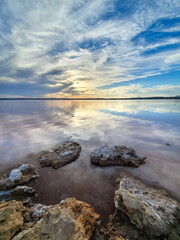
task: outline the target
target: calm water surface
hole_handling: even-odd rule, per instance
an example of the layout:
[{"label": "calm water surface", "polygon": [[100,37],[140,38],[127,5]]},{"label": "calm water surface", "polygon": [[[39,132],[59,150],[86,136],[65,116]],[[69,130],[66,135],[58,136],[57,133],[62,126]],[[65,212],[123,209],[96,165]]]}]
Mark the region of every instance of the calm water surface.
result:
[{"label": "calm water surface", "polygon": [[[129,168],[122,168],[141,179],[159,187],[165,188],[170,194],[180,200],[180,100],[172,100],[106,101],[47,101],[0,101],[0,171],[6,170],[18,162],[31,162],[39,168],[40,172],[40,177],[35,186],[38,193],[38,201],[47,204],[54,204],[60,202],[63,198],[75,196],[76,198],[87,202],[94,206],[97,212],[101,214],[104,221],[108,219],[109,214],[113,212],[113,202],[114,192],[116,185],[115,181],[121,171],[122,167],[111,167],[101,168],[90,165],[89,152],[94,148],[103,144],[118,144],[133,147],[139,155],[143,155],[147,157],[146,164],[137,169]],[[83,148],[79,159],[72,163],[57,170],[50,168],[40,168],[38,159],[35,154],[42,150],[48,149],[58,143],[70,139],[79,142]]]}]

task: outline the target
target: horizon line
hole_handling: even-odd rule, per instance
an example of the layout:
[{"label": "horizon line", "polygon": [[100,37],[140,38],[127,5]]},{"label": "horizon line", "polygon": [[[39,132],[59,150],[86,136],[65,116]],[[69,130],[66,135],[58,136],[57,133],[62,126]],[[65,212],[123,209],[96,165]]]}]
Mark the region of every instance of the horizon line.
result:
[{"label": "horizon line", "polygon": [[99,98],[101,97],[97,98],[47,98],[41,97],[43,98],[39,97],[8,97],[6,98],[0,97],[0,100],[145,100],[152,99],[150,100],[155,99],[180,99],[180,96],[175,96],[165,97],[159,96],[156,96],[152,97],[139,97],[123,98],[112,98],[114,97],[108,98]]}]

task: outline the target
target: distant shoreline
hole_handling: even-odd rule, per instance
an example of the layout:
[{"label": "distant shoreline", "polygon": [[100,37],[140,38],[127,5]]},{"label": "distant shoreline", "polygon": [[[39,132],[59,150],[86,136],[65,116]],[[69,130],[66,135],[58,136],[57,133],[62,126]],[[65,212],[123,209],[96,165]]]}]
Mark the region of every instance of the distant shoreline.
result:
[{"label": "distant shoreline", "polygon": [[172,99],[177,100],[175,99],[180,99],[180,96],[177,96],[173,97],[146,97],[130,98],[0,98],[0,100],[159,100],[157,99],[161,100],[165,100]]}]

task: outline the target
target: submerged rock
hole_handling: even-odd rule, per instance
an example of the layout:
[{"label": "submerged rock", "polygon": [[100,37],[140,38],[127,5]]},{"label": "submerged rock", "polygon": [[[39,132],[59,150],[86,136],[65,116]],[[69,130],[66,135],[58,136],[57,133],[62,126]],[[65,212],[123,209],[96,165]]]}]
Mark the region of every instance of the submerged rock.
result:
[{"label": "submerged rock", "polygon": [[40,156],[40,163],[42,167],[48,167],[59,168],[71,162],[76,160],[79,156],[81,150],[81,146],[77,143],[72,141],[68,141],[58,145],[50,151],[43,151]]},{"label": "submerged rock", "polygon": [[30,181],[30,180],[35,178],[39,176],[39,174],[37,170],[33,165],[29,164],[21,164],[20,166],[15,169],[11,170],[7,177],[0,180],[0,191],[3,191],[11,189],[19,185],[21,185]]},{"label": "submerged rock", "polygon": [[11,202],[6,202],[0,203],[0,240],[8,240],[12,239],[12,238],[16,232],[20,229],[23,224],[23,218],[22,214],[23,206],[21,202],[13,201],[9,201]]},{"label": "submerged rock", "polygon": [[90,239],[92,233],[95,228],[97,220],[99,219],[99,215],[95,213],[94,209],[89,205],[80,201],[79,201],[74,198],[70,198],[65,200],[63,204],[56,205],[51,207],[46,213],[42,219],[36,223],[33,227],[23,231],[18,234],[13,240],[45,240],[49,239],[54,240],[86,240]]},{"label": "submerged rock", "polygon": [[145,157],[138,157],[136,154],[134,149],[125,147],[126,146],[113,145],[111,146],[105,145],[95,149],[90,152],[90,159],[92,163],[101,166],[119,166],[138,167],[140,165],[145,163]]},{"label": "submerged rock", "polygon": [[[176,240],[180,239],[180,229],[178,229],[180,226],[180,206],[178,202],[170,197],[168,195],[165,191],[155,189],[146,185],[140,181],[129,175],[124,173],[120,177],[119,187],[115,193],[115,197],[114,199],[116,210],[112,220],[118,226],[118,216],[119,218],[119,222],[123,222],[121,214],[123,213],[130,219],[132,226],[128,225],[128,233],[132,228],[133,235],[130,239],[171,239]],[[144,236],[142,238],[137,235],[137,238],[135,238],[135,228],[139,231],[143,232]]]}]

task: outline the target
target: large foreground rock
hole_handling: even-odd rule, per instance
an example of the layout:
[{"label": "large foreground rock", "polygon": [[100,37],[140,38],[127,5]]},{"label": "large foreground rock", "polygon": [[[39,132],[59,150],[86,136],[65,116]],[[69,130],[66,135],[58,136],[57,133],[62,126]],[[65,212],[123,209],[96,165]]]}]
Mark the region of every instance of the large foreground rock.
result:
[{"label": "large foreground rock", "polygon": [[[114,199],[116,210],[114,218],[114,223],[115,221],[117,225],[118,214],[120,216],[121,213],[124,213],[130,220],[134,227],[140,230],[145,234],[143,238],[138,237],[137,239],[167,239],[176,240],[180,239],[180,206],[178,202],[170,197],[168,195],[165,191],[161,190],[157,190],[142,183],[142,182],[127,174],[123,173],[120,177],[119,187],[115,193],[115,199]],[[131,228],[129,225],[129,233]],[[122,216],[120,221],[122,222]],[[136,239],[133,236],[132,239]]]},{"label": "large foreground rock", "polygon": [[22,214],[23,206],[21,202],[13,201],[9,201],[11,202],[6,202],[0,203],[0,240],[10,240],[14,235],[21,227],[23,224],[23,218]]},{"label": "large foreground rock", "polygon": [[39,174],[37,170],[33,165],[29,164],[21,164],[20,166],[16,168],[9,172],[8,176],[0,180],[0,191],[3,191],[11,189],[19,185],[22,185],[39,176]]},{"label": "large foreground rock", "polygon": [[140,165],[145,163],[145,157],[138,157],[136,154],[134,149],[125,147],[126,146],[113,145],[111,146],[105,145],[95,149],[90,152],[90,159],[92,163],[101,166],[119,166],[138,167]]},{"label": "large foreground rock", "polygon": [[77,143],[72,141],[68,141],[58,145],[50,151],[43,151],[40,156],[40,163],[42,167],[48,167],[59,168],[71,162],[76,160],[79,156],[81,150],[81,146]]},{"label": "large foreground rock", "polygon": [[56,240],[87,240],[91,238],[92,233],[95,228],[97,220],[99,219],[99,215],[95,213],[93,208],[89,205],[80,201],[79,201],[74,198],[70,198],[65,200],[62,204],[51,207],[46,213],[43,218],[32,227],[18,234],[13,240],[49,240],[47,239]]}]

